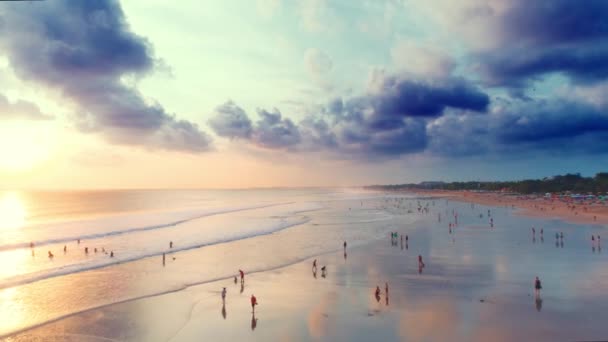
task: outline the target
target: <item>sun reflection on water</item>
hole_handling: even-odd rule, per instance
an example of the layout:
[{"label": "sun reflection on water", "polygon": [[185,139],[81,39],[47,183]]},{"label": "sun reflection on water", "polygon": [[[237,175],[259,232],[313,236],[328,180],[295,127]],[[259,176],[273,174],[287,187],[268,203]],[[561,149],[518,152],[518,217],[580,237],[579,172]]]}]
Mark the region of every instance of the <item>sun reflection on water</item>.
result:
[{"label": "sun reflection on water", "polygon": [[16,192],[7,192],[0,196],[0,230],[9,229],[16,229],[21,227],[25,224],[26,218],[26,210],[23,201],[20,197]]}]

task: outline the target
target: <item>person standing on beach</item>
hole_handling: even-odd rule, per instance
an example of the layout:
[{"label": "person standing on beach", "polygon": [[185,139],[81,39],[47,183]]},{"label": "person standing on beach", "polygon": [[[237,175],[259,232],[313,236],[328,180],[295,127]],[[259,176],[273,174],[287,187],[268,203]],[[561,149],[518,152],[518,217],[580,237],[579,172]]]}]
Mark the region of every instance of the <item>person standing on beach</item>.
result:
[{"label": "person standing on beach", "polygon": [[223,287],[223,289],[221,293],[222,301],[224,304],[225,302],[227,292],[226,287]]},{"label": "person standing on beach", "polygon": [[67,251],[67,247],[65,244],[63,248],[64,253],[68,252]]},{"label": "person standing on beach", "polygon": [[313,272],[316,272],[317,268],[317,259],[314,259],[313,262],[312,268]]},{"label": "person standing on beach", "polygon": [[347,247],[347,243],[345,240],[343,244],[344,249],[345,251]]},{"label": "person standing on beach", "polygon": [[255,306],[258,305],[257,299],[252,293],[251,300],[250,298],[252,308],[252,312],[255,313]]},{"label": "person standing on beach", "polygon": [[244,273],[243,271],[239,269],[240,279],[241,279],[241,283],[244,283]]},{"label": "person standing on beach", "polygon": [[173,248],[173,243],[171,240],[169,246],[170,249]]},{"label": "person standing on beach", "polygon": [[537,278],[536,276],[534,286],[535,290],[535,297],[538,298],[540,297],[540,291],[542,288],[541,282],[537,275]]},{"label": "person standing on beach", "polygon": [[420,255],[418,256],[419,268],[421,268],[425,267],[425,265],[422,259],[422,256]]}]

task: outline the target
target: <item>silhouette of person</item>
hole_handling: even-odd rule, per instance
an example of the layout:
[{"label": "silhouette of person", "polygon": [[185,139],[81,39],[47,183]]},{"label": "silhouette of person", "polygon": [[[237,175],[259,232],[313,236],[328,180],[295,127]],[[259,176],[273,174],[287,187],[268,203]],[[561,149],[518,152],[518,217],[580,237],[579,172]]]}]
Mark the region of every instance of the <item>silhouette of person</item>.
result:
[{"label": "silhouette of person", "polygon": [[67,251],[67,247],[68,246],[64,245],[63,250],[64,253],[68,252]]},{"label": "silhouette of person", "polygon": [[226,287],[223,287],[223,289],[221,293],[222,302],[225,303],[226,296],[227,292]]},{"label": "silhouette of person", "polygon": [[322,277],[325,278],[326,276],[326,266],[323,266],[321,269],[322,273]]},{"label": "silhouette of person", "polygon": [[379,301],[380,303],[380,289],[378,285],[375,291],[375,297],[378,303]]},{"label": "silhouette of person", "polygon": [[258,304],[257,299],[252,293],[252,295],[250,299],[252,308],[252,313],[255,313],[255,306],[259,305]]},{"label": "silhouette of person", "polygon": [[173,248],[173,243],[174,242],[170,241],[169,248]]},{"label": "silhouette of person", "polygon": [[540,296],[540,291],[542,288],[541,282],[537,275],[537,277],[535,279],[534,285],[535,293],[535,297],[538,299]]}]

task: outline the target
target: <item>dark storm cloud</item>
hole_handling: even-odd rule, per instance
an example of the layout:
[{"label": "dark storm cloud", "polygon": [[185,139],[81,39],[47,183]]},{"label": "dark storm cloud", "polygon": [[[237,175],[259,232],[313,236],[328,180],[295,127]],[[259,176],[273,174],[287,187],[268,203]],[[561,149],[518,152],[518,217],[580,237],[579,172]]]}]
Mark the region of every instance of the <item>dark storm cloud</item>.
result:
[{"label": "dark storm cloud", "polygon": [[253,132],[252,141],[257,145],[268,148],[284,148],[296,145],[302,141],[298,127],[288,118],[282,118],[282,114],[276,108],[271,112],[259,108],[257,112],[261,119],[256,122],[257,123]]},{"label": "dark storm cloud", "polygon": [[233,101],[229,101],[215,108],[215,114],[208,122],[209,125],[218,136],[233,138],[250,138],[253,130],[251,121],[243,109],[235,104]]},{"label": "dark storm cloud", "polygon": [[4,95],[0,94],[0,120],[50,120],[54,118],[49,115],[42,113],[37,105],[31,102],[24,100],[17,100],[13,102],[9,101]]},{"label": "dark storm cloud", "polygon": [[372,160],[398,157],[402,155],[423,152],[429,146],[426,126],[428,119],[440,117],[447,109],[474,112],[485,112],[489,104],[490,97],[462,79],[448,79],[431,83],[427,82],[406,80],[396,77],[387,77],[374,79],[376,89],[371,93],[348,98],[337,97],[320,108],[318,115],[310,115],[297,124],[286,118],[276,108],[271,112],[259,108],[257,113],[260,118],[252,128],[250,119],[242,109],[231,102],[217,108],[216,115],[208,123],[219,136],[242,138],[258,146],[270,149],[284,149],[304,151],[327,151],[342,158]]},{"label": "dark storm cloud", "polygon": [[511,7],[502,15],[496,16],[494,24],[497,26],[499,47],[479,54],[477,58],[482,76],[489,85],[520,87],[525,86],[527,81],[548,73],[562,73],[578,83],[585,83],[605,80],[608,75],[608,2],[601,0],[576,1],[564,0],[545,0],[529,1],[520,0],[510,3]]},{"label": "dark storm cloud", "polygon": [[372,99],[374,110],[384,116],[410,116],[431,117],[441,115],[447,107],[477,111],[481,112],[485,111],[489,103],[489,97],[464,80],[450,79],[436,84],[417,81],[401,80],[394,78],[387,78],[384,82],[381,93]]},{"label": "dark storm cloud", "polygon": [[0,12],[0,46],[9,58],[12,67],[21,79],[40,83],[57,90],[74,102],[78,109],[77,127],[87,132],[98,132],[111,142],[182,151],[198,152],[207,150],[210,145],[210,138],[193,123],[176,119],[159,104],[148,101],[134,88],[123,84],[123,78],[141,76],[153,70],[156,63],[150,43],[144,38],[131,31],[118,1],[108,0],[58,0],[24,4],[20,3],[3,3]]},{"label": "dark storm cloud", "polygon": [[[575,138],[582,135],[600,132],[608,133],[608,112],[599,110],[586,104],[559,101],[552,103],[544,101],[534,102],[534,107],[530,106],[519,111],[510,111],[501,114],[496,121],[495,135],[500,142],[507,144],[526,142],[538,142],[558,140],[566,138]],[[574,139],[568,143],[575,143]]]},{"label": "dark storm cloud", "polygon": [[447,115],[431,123],[428,128],[430,144],[429,149],[430,153],[446,156],[459,156],[482,155],[490,153],[503,155],[542,152],[565,155],[572,152],[588,154],[605,153],[608,147],[608,111],[604,108],[593,107],[586,104],[568,101],[553,100],[551,101],[526,101],[504,106],[486,116],[470,115]]}]

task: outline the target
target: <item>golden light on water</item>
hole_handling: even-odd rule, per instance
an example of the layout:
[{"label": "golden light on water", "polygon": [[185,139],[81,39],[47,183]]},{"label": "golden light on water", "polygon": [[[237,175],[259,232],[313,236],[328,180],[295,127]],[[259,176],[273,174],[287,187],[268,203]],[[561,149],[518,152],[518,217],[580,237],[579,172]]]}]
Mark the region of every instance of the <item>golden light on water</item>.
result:
[{"label": "golden light on water", "polygon": [[26,211],[25,206],[22,200],[17,193],[13,192],[7,192],[0,196],[0,230],[5,229],[16,229],[21,227],[25,224],[26,216]]}]

